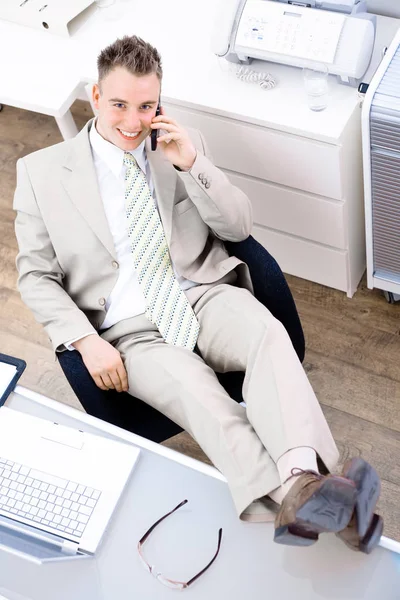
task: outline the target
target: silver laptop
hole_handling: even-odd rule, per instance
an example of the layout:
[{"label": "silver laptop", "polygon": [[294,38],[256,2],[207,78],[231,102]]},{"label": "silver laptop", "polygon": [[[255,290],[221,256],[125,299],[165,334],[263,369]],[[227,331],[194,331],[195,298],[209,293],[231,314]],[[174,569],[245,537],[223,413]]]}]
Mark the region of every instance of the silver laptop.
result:
[{"label": "silver laptop", "polygon": [[94,555],[139,455],[140,450],[134,446],[105,438],[35,417],[3,406],[0,410],[0,545],[12,544],[13,535],[33,542],[44,542],[47,548],[56,546],[58,554],[77,554]]}]

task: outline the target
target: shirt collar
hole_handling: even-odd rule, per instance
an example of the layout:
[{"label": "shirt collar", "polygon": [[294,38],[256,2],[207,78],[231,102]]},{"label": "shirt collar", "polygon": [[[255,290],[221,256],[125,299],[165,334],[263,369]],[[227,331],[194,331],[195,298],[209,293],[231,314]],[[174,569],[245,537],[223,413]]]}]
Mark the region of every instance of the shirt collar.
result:
[{"label": "shirt collar", "polygon": [[[114,175],[118,178],[121,174],[123,166],[124,151],[103,138],[98,132],[96,127],[97,121],[96,117],[90,129],[89,136],[91,147],[95,154],[107,165]],[[143,172],[146,173],[146,160],[145,141],[143,141],[138,148],[129,151],[136,160]]]}]

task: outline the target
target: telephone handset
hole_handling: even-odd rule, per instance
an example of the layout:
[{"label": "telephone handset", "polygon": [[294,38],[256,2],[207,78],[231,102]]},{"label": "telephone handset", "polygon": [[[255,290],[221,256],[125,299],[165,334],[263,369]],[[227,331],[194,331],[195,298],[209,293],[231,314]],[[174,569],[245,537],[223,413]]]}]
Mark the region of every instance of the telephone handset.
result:
[{"label": "telephone handset", "polygon": [[[151,133],[151,149],[152,151],[156,151],[157,147],[157,139],[159,134],[159,130],[157,129],[153,129]],[[157,106],[155,116],[159,116],[161,114],[161,110],[160,101]]]},{"label": "telephone handset", "polygon": [[215,26],[212,35],[212,50],[217,56],[226,58],[233,63],[239,63],[235,69],[235,75],[239,80],[259,85],[262,89],[267,90],[273,89],[276,85],[276,81],[270,73],[257,71],[241,66],[241,65],[250,63],[250,60],[239,60],[234,56],[233,51],[234,41],[242,14],[247,0],[223,0],[220,5],[219,13],[215,19]]},{"label": "telephone handset", "polygon": [[215,26],[212,35],[212,43],[211,43],[213,51],[216,55],[221,57],[227,55],[230,49],[230,43],[237,26],[241,14],[246,3],[246,0],[224,0],[220,4],[219,12],[215,20]]}]

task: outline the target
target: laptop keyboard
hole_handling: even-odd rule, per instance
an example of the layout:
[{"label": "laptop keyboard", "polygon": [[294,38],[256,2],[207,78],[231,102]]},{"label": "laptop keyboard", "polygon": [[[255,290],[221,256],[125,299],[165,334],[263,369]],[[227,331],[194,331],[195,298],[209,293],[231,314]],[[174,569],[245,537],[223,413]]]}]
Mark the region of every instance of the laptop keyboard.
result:
[{"label": "laptop keyboard", "polygon": [[47,473],[36,470],[0,457],[0,511],[8,513],[12,517],[19,516],[24,521],[37,527],[38,523],[63,533],[81,537],[101,495],[100,491],[72,481],[65,480]]}]

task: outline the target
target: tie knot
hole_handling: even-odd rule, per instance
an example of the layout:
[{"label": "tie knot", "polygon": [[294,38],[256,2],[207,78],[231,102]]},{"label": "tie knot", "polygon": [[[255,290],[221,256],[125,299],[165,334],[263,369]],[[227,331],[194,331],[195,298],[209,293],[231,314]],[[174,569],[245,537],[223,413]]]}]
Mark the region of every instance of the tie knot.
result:
[{"label": "tie knot", "polygon": [[135,158],[133,157],[131,153],[127,152],[125,152],[124,155],[124,161],[123,159],[124,164],[127,168],[136,167],[137,167],[137,162]]}]

